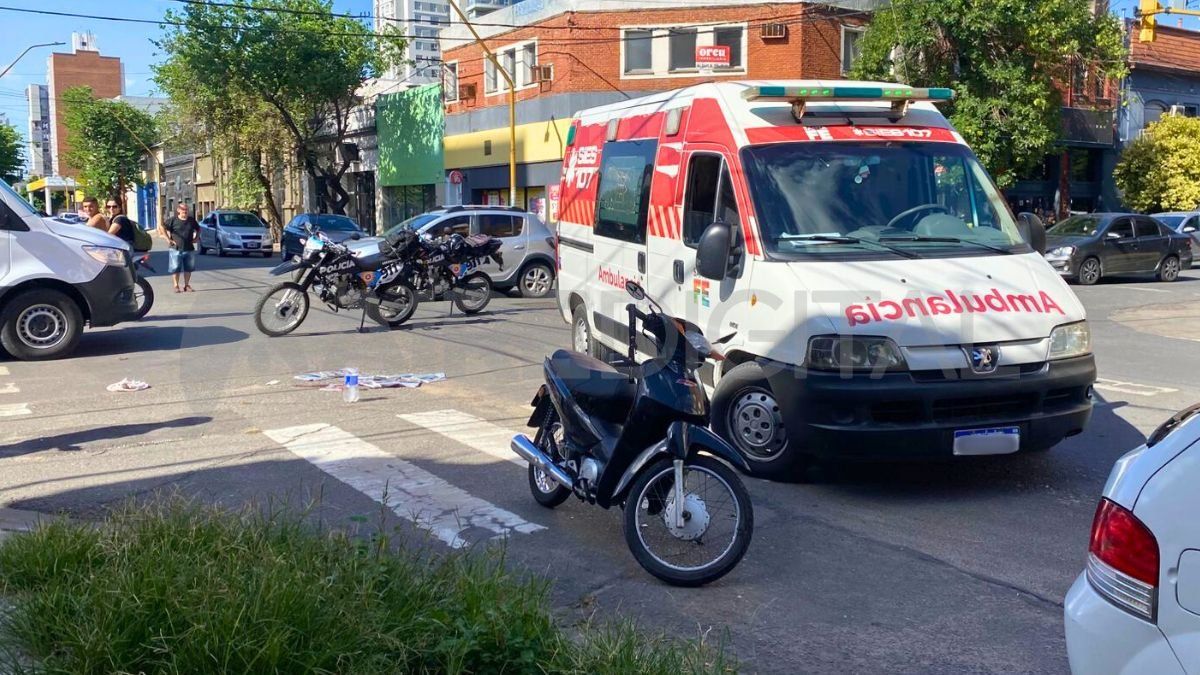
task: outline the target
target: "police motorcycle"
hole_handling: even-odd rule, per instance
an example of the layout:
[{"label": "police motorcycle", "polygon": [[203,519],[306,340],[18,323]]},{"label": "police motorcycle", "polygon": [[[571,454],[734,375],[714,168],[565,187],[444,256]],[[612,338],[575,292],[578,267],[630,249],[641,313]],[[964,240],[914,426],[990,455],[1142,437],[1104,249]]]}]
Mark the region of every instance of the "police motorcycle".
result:
[{"label": "police motorcycle", "polygon": [[[273,277],[293,273],[293,280],[277,284],[269,289],[258,301],[255,312],[255,324],[261,332],[272,337],[286,335],[301,325],[308,313],[310,290],[333,311],[363,309],[363,323],[368,314],[382,323],[407,320],[417,307],[415,290],[399,278],[403,263],[381,251],[364,255],[334,241],[309,225],[301,254],[275,267],[270,273]],[[376,291],[384,283],[389,287],[385,298]]]},{"label": "police motorcycle", "polygon": [[[489,304],[493,289],[490,277],[479,269],[485,260],[491,259],[503,270],[503,259],[500,251],[503,241],[487,235],[464,236],[446,231],[439,238],[405,229],[391,234],[380,243],[380,250],[386,257],[403,262],[398,273],[384,275],[375,291],[383,303],[391,302],[393,294],[400,294],[406,303],[410,292],[415,290],[417,301],[432,301],[450,296],[454,307],[469,315],[481,312]],[[380,323],[396,328],[412,315],[386,315],[385,304],[367,306],[367,314]]]},{"label": "police motorcycle", "polygon": [[[555,508],[572,495],[603,508],[622,506],[625,541],[638,563],[651,574],[672,585],[701,586],[721,578],[737,565],[749,546],[753,528],[753,510],[749,495],[734,467],[748,471],[744,458],[726,442],[709,430],[709,404],[696,370],[708,359],[724,359],[694,324],[669,316],[632,280],[625,289],[636,301],[646,300],[651,311],[643,312],[633,303],[628,304],[629,366],[625,374],[600,360],[578,352],[558,350],[544,361],[544,383],[532,401],[533,411],[527,425],[537,429],[533,439],[518,434],[511,441],[512,450],[529,462],[528,481],[533,498],[544,507]],[[654,355],[639,365],[635,360],[637,345],[649,336],[649,342],[643,350]]]}]

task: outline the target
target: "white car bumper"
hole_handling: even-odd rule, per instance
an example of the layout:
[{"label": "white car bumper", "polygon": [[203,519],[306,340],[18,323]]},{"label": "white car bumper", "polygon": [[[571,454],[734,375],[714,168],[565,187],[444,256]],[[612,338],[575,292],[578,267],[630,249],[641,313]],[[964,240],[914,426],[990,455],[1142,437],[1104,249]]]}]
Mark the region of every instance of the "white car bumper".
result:
[{"label": "white car bumper", "polygon": [[1186,674],[1163,634],[1156,626],[1138,618],[1111,604],[1093,589],[1084,574],[1080,574],[1066,596],[1064,610],[1066,641],[1071,672],[1077,675],[1088,675],[1104,673],[1173,675]]}]

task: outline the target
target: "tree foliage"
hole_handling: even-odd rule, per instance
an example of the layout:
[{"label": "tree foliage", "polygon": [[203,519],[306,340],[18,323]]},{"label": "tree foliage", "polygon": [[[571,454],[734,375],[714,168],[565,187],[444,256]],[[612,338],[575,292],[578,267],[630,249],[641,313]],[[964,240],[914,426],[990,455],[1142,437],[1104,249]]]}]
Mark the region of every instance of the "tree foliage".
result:
[{"label": "tree foliage", "polygon": [[21,178],[23,168],[24,154],[20,135],[15,127],[7,123],[0,123],[0,178],[10,183],[15,182]]},{"label": "tree foliage", "polygon": [[1123,37],[1117,19],[1104,11],[1093,16],[1090,0],[897,0],[875,14],[861,43],[862,55],[852,74],[864,78],[894,79],[916,87],[934,86],[954,88],[955,100],[941,107],[1002,187],[1012,184],[1016,176],[1038,164],[1060,136],[1062,98],[1059,87],[1068,86],[1075,64],[1087,64],[1093,72],[1118,78],[1125,74]]},{"label": "tree foliage", "polygon": [[281,134],[288,139],[291,153],[320,187],[326,190],[326,201],[334,212],[342,213],[350,198],[339,182],[352,161],[333,151],[350,132],[351,112],[359,102],[356,92],[366,79],[376,76],[401,59],[405,43],[394,30],[378,36],[357,20],[334,16],[329,0],[252,0],[241,5],[190,4],[178,11],[168,12],[167,20],[179,24],[168,28],[159,44],[166,56],[156,73],[156,81],[177,103],[193,111],[210,131],[228,130],[213,136],[251,164],[243,168],[256,176],[269,198],[269,171],[264,166],[279,149],[277,142]]},{"label": "tree foliage", "polygon": [[141,180],[144,155],[148,147],[157,142],[157,130],[155,121],[150,115],[121,101],[95,99],[89,87],[78,87],[66,90],[61,97],[64,110],[63,120],[69,135],[69,149],[65,156],[66,161],[75,168],[91,193],[105,197],[111,196],[123,199],[125,188]]},{"label": "tree foliage", "polygon": [[1170,115],[1148,126],[1140,137],[1127,145],[1114,172],[1114,179],[1125,203],[1136,210],[1146,212],[1194,210],[1200,207],[1200,119]]}]

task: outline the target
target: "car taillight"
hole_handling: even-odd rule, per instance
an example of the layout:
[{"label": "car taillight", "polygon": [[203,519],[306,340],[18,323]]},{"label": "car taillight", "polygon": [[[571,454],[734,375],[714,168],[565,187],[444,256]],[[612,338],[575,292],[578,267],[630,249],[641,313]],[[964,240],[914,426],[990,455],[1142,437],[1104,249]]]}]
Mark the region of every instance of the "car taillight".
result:
[{"label": "car taillight", "polygon": [[1086,574],[1090,583],[1098,592],[1115,605],[1149,621],[1154,621],[1160,562],[1157,542],[1150,530],[1127,509],[1106,498],[1101,500],[1096,512],[1092,528]]}]

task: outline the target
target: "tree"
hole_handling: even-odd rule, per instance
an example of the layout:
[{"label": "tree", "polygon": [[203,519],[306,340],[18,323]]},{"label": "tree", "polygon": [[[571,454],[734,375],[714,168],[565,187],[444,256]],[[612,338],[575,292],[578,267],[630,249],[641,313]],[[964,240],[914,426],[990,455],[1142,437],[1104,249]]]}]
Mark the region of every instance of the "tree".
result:
[{"label": "tree", "polygon": [[255,134],[246,132],[245,125],[263,124],[269,134],[281,128],[288,136],[295,157],[325,196],[324,200],[335,213],[343,213],[350,197],[340,183],[352,160],[334,150],[347,140],[352,109],[361,102],[356,93],[363,83],[400,61],[405,42],[394,29],[378,36],[357,20],[333,15],[329,0],[254,0],[240,5],[190,4],[181,10],[168,12],[167,20],[173,23],[158,44],[166,56],[156,73],[156,80],[173,99],[194,99],[204,122],[225,114],[238,131],[224,136],[224,142],[239,146],[250,165],[243,168],[268,187],[261,162],[267,160]]},{"label": "tree", "polygon": [[64,110],[63,120],[70,139],[69,149],[65,156],[66,161],[77,170],[81,179],[93,194],[116,197],[122,200],[128,186],[139,181],[142,173],[143,160],[148,148],[158,141],[155,121],[150,115],[121,101],[95,99],[89,87],[76,87],[65,91],[61,98]]},{"label": "tree", "polygon": [[1125,203],[1134,209],[1143,212],[1176,211],[1190,211],[1200,207],[1200,119],[1169,115],[1148,126],[1139,137],[1126,147],[1114,172],[1114,179]]},{"label": "tree", "polygon": [[852,71],[855,77],[898,80],[915,87],[953,87],[956,99],[941,107],[1001,187],[1008,187],[1018,176],[1040,163],[1061,135],[1061,87],[1069,85],[1075,64],[1091,65],[1094,76],[1122,77],[1126,71],[1123,38],[1117,19],[1106,12],[1091,13],[1092,0],[894,0],[887,9],[878,10],[861,42],[862,55]]},{"label": "tree", "polygon": [[23,171],[24,159],[23,149],[20,135],[15,127],[7,123],[0,123],[0,178],[7,182],[12,183],[20,179]]}]

